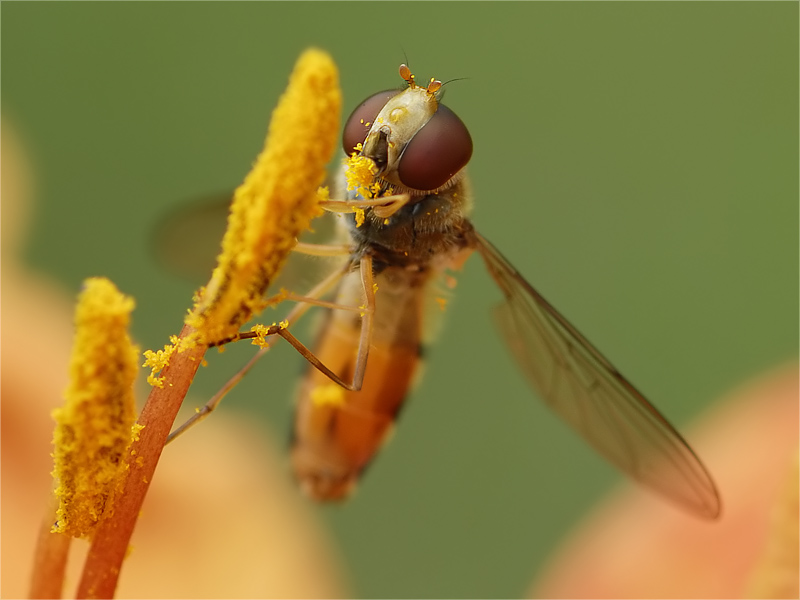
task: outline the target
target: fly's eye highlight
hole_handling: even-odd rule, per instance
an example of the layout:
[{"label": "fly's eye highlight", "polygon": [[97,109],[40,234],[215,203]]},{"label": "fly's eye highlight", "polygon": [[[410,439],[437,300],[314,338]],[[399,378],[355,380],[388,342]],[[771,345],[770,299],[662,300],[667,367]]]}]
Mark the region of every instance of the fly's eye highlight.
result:
[{"label": "fly's eye highlight", "polygon": [[438,109],[430,119],[414,136],[404,150],[398,168],[399,179],[404,185],[417,190],[433,190],[443,185],[467,164],[471,157],[473,147],[471,137],[466,126],[455,113],[444,105],[439,105]]},{"label": "fly's eye highlight", "polygon": [[357,145],[364,142],[367,135],[375,119],[382,109],[390,99],[398,94],[398,90],[387,90],[375,94],[364,101],[352,112],[345,125],[343,135],[343,147],[346,154],[349,155],[354,152]]}]

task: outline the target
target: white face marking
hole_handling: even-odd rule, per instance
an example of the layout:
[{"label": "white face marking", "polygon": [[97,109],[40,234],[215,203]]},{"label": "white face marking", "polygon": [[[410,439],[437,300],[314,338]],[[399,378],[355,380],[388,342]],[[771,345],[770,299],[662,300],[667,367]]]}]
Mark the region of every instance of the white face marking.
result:
[{"label": "white face marking", "polygon": [[363,154],[369,156],[371,150],[379,143],[382,133],[388,142],[387,164],[385,171],[382,175],[386,180],[393,181],[397,179],[396,174],[400,157],[405,147],[419,130],[427,123],[437,110],[438,103],[434,95],[427,92],[425,88],[415,87],[407,89],[391,98],[381,110],[375,119],[365,140]]}]

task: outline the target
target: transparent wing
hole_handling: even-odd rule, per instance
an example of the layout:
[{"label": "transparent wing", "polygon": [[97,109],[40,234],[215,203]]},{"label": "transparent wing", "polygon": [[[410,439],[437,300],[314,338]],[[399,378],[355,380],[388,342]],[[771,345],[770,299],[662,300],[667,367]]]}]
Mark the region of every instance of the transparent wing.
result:
[{"label": "transparent wing", "polygon": [[600,454],[634,479],[661,493],[695,514],[707,518],[716,518],[720,512],[720,499],[714,483],[705,467],[674,427],[562,316],[537,292],[485,238],[475,233],[476,246],[491,274],[505,295],[505,301],[497,307],[495,315],[505,339],[526,376],[548,405],[581,435]]},{"label": "transparent wing", "polygon": [[152,233],[152,239],[149,246],[154,252],[156,261],[172,273],[199,285],[208,281],[220,250],[220,245],[226,226],[230,203],[233,196],[232,192],[212,195],[190,200],[170,209],[167,213],[161,215]]},{"label": "transparent wing", "polygon": [[[156,261],[170,272],[198,285],[207,282],[216,264],[227,222],[233,191],[192,199],[180,205],[161,216],[153,232],[150,246],[156,254]],[[282,288],[302,294],[342,264],[346,257],[318,257],[293,253],[278,277],[270,287],[270,293],[275,293]],[[337,215],[326,214],[314,220],[314,231],[306,232],[301,239],[308,243],[345,243],[340,237],[336,225]]]}]

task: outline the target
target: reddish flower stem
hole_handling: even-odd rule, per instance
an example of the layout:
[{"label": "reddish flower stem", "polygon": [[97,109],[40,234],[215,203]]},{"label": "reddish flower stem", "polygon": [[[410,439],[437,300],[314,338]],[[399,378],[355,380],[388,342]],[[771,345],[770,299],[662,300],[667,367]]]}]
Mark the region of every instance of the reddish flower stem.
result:
[{"label": "reddish flower stem", "polygon": [[42,521],[35,551],[29,598],[62,598],[63,583],[72,537],[58,533],[51,533],[57,506],[56,497],[51,493],[51,497],[45,517]]},{"label": "reddish flower stem", "polygon": [[[165,378],[163,388],[153,387],[137,423],[144,426],[139,435],[139,439],[132,444],[127,460],[129,472],[120,492],[116,495],[108,517],[99,523],[85,564],[81,580],[76,594],[76,598],[113,598],[123,561],[127,553],[130,540],[146,494],[168,435],[190,385],[205,353],[206,346],[198,346],[173,355],[168,366],[160,373]],[[183,338],[194,332],[192,328],[185,326],[179,336]]]}]

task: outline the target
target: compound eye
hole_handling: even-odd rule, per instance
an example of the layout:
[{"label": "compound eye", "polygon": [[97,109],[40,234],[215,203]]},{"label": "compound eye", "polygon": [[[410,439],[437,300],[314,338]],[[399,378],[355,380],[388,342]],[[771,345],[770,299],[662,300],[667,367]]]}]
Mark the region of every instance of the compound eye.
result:
[{"label": "compound eye", "polygon": [[343,135],[343,147],[345,152],[348,156],[354,152],[357,144],[363,143],[375,119],[382,109],[390,99],[400,93],[398,90],[386,90],[373,95],[364,101],[352,112],[345,125]]},{"label": "compound eye", "polygon": [[441,186],[466,165],[471,157],[473,147],[471,137],[465,125],[454,112],[445,106],[439,105],[438,109],[431,118],[414,136],[406,147],[400,159],[398,174],[400,181],[405,185],[416,190],[433,190]]}]

